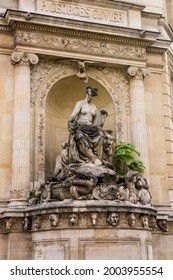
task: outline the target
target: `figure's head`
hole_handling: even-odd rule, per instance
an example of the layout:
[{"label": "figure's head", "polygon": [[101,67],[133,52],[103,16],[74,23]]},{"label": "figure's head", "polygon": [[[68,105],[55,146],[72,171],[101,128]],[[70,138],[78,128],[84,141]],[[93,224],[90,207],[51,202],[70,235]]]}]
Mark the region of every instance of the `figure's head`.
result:
[{"label": "figure's head", "polygon": [[91,102],[93,96],[97,96],[98,94],[98,89],[96,88],[94,88],[90,86],[86,87],[86,90],[85,90],[87,97],[87,101],[90,102]]}]

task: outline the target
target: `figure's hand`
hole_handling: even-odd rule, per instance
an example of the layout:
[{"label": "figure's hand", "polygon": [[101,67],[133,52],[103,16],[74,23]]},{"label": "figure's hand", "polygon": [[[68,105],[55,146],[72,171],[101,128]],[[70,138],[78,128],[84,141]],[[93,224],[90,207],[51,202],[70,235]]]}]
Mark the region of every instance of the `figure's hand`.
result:
[{"label": "figure's hand", "polygon": [[75,121],[68,121],[68,128],[69,132],[74,133],[76,132],[74,131],[76,131],[78,127],[78,123]]},{"label": "figure's hand", "polygon": [[94,162],[95,165],[100,166],[102,165],[102,162],[98,159],[97,158]]}]

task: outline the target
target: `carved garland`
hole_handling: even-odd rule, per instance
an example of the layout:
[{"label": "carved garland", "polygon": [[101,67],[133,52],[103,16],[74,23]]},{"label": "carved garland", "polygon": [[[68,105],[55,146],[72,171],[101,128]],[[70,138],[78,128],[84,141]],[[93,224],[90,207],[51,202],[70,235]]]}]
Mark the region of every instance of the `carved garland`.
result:
[{"label": "carved garland", "polygon": [[[36,149],[35,154],[36,158],[35,159],[35,172],[36,176],[35,180],[40,182],[44,182],[45,178],[45,109],[46,99],[50,89],[55,83],[63,78],[74,75],[76,74],[76,70],[71,64],[67,65],[54,62],[55,63],[47,61],[48,62],[42,62],[32,71],[31,80],[31,103],[33,107],[35,103],[36,132],[35,135],[36,135],[35,144]],[[96,69],[91,66],[87,72],[88,77],[90,77],[100,82],[107,90],[111,96],[113,100],[115,106],[116,118],[116,125],[117,141],[125,140],[127,136],[127,130],[126,115],[128,114],[129,102],[129,88],[128,81],[122,71],[115,69],[103,68]]]},{"label": "carved garland", "polygon": [[129,45],[124,45],[122,41],[120,45],[116,42],[112,43],[104,40],[103,38],[98,41],[88,39],[90,38],[85,39],[83,38],[81,39],[72,37],[71,34],[65,36],[49,35],[42,33],[27,32],[21,31],[16,31],[16,43],[23,44],[42,46],[41,47],[46,49],[49,45],[51,49],[55,49],[60,51],[67,52],[79,53],[92,54],[109,57],[115,58],[115,57],[131,59],[146,60],[146,49],[143,47],[138,47],[130,46],[128,41],[125,43]]}]

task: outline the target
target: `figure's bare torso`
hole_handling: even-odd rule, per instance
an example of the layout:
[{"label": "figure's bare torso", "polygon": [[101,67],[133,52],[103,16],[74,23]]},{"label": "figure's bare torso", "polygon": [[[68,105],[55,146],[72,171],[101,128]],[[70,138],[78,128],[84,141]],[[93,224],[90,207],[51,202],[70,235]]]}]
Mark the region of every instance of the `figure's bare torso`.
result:
[{"label": "figure's bare torso", "polygon": [[77,103],[71,116],[72,119],[77,121],[78,123],[83,124],[89,124],[87,125],[93,124],[94,120],[95,119],[97,110],[95,105],[93,103],[89,103],[85,100],[84,100],[77,102]]}]

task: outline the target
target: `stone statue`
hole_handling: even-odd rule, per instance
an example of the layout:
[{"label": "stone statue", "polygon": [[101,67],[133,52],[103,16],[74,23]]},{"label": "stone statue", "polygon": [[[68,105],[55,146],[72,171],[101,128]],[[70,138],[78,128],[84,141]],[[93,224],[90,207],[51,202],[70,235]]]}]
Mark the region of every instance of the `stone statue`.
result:
[{"label": "stone statue", "polygon": [[120,176],[116,171],[112,161],[112,156],[114,148],[115,139],[111,130],[105,130],[103,127],[108,114],[105,109],[97,110],[96,106],[92,103],[92,99],[98,95],[98,89],[88,86],[85,91],[86,95],[85,99],[77,102],[68,122],[69,138],[62,146],[61,152],[56,158],[56,163],[53,177],[49,178],[45,183],[40,185],[35,191],[37,197],[39,202],[47,202],[51,200],[59,200],[70,199],[81,200],[85,199],[94,200],[116,200],[120,202],[125,202],[127,201],[132,204],[138,204],[147,205],[151,203],[151,196],[148,190],[148,185],[146,181],[139,172],[134,171],[130,171],[124,176]]},{"label": "stone statue", "polygon": [[103,137],[104,131],[103,133],[102,127],[107,115],[107,111],[103,111],[99,112],[105,117],[99,119],[100,125],[97,124],[97,110],[96,106],[92,102],[92,98],[98,94],[97,89],[90,87],[86,87],[86,98],[76,103],[75,107],[70,118],[68,123],[68,127],[70,131],[69,142],[70,149],[69,150],[69,163],[80,162],[84,162],[89,161],[97,165],[102,165],[103,143]]}]

